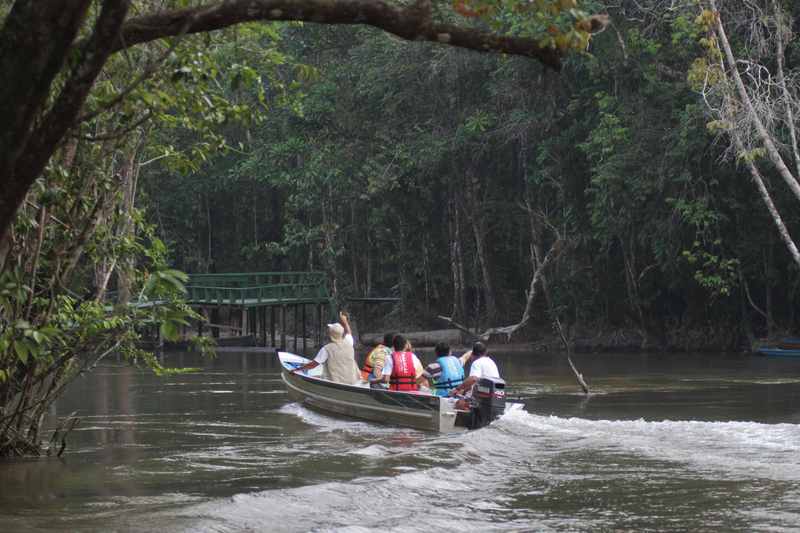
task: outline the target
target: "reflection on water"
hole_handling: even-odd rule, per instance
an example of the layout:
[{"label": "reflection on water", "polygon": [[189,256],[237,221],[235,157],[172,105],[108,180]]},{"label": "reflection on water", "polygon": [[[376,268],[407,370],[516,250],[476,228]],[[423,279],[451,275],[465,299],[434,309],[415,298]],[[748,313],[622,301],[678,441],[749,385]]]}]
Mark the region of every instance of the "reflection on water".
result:
[{"label": "reflection on water", "polygon": [[78,410],[83,422],[71,436],[66,458],[0,463],[0,520],[4,531],[67,530],[184,531],[431,530],[557,530],[561,531],[630,530],[788,530],[800,525],[800,409],[800,361],[740,356],[678,355],[621,355],[583,356],[575,360],[594,391],[590,398],[580,395],[565,359],[547,354],[516,354],[498,357],[499,366],[511,383],[509,394],[525,403],[526,409],[509,413],[488,429],[463,434],[441,435],[326,417],[287,401],[274,360],[261,353],[225,353],[208,362],[189,354],[174,354],[169,363],[178,366],[204,366],[203,372],[159,378],[123,365],[108,365],[75,383],[50,413],[51,420]]}]

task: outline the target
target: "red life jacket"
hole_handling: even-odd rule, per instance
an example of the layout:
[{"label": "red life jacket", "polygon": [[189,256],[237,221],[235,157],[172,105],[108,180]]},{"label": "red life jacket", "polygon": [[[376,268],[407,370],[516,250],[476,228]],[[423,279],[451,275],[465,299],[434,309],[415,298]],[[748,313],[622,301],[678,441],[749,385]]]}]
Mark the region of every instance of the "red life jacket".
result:
[{"label": "red life jacket", "polygon": [[390,376],[390,390],[401,391],[418,391],[418,386],[416,380],[416,373],[412,352],[395,352],[392,353],[392,372]]}]

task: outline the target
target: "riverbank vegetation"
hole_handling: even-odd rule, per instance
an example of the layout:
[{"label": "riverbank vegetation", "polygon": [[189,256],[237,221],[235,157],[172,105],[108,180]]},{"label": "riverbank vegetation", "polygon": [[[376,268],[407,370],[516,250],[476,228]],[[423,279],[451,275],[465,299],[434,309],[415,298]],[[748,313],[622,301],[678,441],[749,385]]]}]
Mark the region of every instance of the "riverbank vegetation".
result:
[{"label": "riverbank vegetation", "polygon": [[35,452],[44,411],[66,384],[115,348],[140,358],[133,346],[145,327],[160,327],[167,337],[192,314],[180,301],[182,272],[323,270],[339,303],[351,296],[400,296],[385,325],[455,322],[502,341],[536,340],[554,324],[574,342],[601,334],[646,348],[737,349],[755,337],[796,329],[800,256],[791,236],[797,233],[800,165],[797,136],[799,51],[795,34],[800,8],[781,0],[738,0],[719,7],[713,2],[500,0],[387,2],[357,0],[228,2],[51,0],[45,4],[20,0],[0,6],[0,65],[9,80],[0,86],[0,109],[6,118],[0,141],[0,456]]}]

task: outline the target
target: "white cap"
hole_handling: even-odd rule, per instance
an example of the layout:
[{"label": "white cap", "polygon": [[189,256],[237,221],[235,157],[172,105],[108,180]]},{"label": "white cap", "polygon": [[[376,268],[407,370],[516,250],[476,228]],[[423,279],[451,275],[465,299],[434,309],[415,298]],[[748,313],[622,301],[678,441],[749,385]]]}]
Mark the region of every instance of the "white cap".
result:
[{"label": "white cap", "polygon": [[339,323],[331,323],[327,325],[328,333],[331,339],[335,341],[343,339],[345,334],[344,327]]}]

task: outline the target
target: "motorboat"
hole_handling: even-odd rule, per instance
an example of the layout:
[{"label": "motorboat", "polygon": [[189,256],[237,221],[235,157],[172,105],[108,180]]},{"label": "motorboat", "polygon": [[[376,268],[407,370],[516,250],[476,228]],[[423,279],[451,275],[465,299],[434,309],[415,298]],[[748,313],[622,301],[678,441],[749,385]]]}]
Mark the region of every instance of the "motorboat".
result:
[{"label": "motorboat", "polygon": [[800,357],[800,349],[793,349],[777,347],[761,347],[756,350],[759,354],[767,356],[778,357]]},{"label": "motorboat", "polygon": [[480,378],[473,394],[473,407],[468,410],[457,410],[455,398],[442,397],[422,391],[407,392],[372,388],[365,382],[349,385],[322,379],[322,366],[301,372],[291,372],[311,361],[307,358],[287,352],[277,352],[282,368],[281,375],[290,399],[317,411],[325,413],[374,422],[431,431],[450,432],[479,428],[487,425],[500,416],[506,409],[505,382],[501,379]]}]

